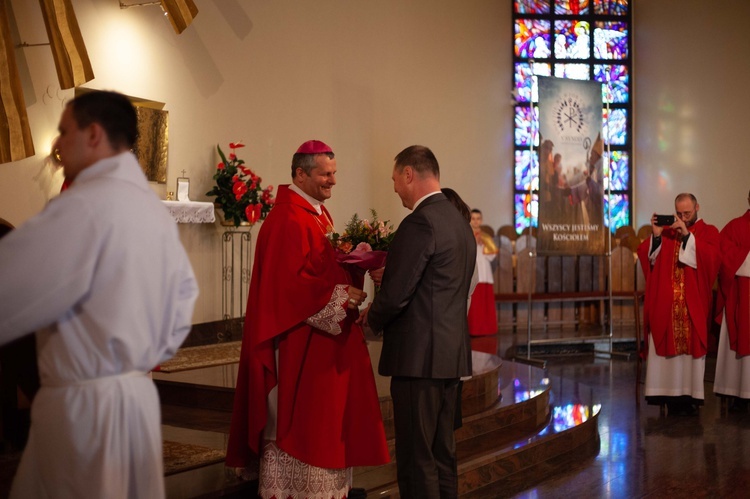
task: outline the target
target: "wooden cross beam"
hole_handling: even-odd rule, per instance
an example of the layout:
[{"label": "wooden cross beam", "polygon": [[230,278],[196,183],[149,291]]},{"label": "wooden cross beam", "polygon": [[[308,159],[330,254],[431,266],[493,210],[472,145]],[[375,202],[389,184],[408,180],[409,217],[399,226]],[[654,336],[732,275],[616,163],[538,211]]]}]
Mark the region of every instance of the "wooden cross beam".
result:
[{"label": "wooden cross beam", "polygon": [[193,0],[161,0],[161,4],[163,8],[167,13],[174,30],[178,34],[182,33],[192,22],[199,12]]},{"label": "wooden cross beam", "polygon": [[15,58],[15,49],[10,32],[10,25],[6,8],[6,0],[0,0],[0,163],[6,163],[35,155],[18,69]]},{"label": "wooden cross beam", "polygon": [[67,89],[79,86],[93,79],[94,74],[71,2],[71,0],[39,0],[61,88]]}]

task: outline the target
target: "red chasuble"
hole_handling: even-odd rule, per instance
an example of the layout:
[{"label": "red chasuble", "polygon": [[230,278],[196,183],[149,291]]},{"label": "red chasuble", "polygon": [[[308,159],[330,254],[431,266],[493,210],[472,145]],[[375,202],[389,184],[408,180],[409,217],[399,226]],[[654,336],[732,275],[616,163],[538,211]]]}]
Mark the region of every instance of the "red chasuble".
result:
[{"label": "red chasuble", "polygon": [[721,323],[722,315],[722,310],[726,310],[728,336],[731,350],[735,351],[740,356],[750,355],[750,278],[736,275],[737,271],[750,253],[750,209],[744,215],[730,221],[721,232],[721,268],[719,276],[720,289],[716,320]]},{"label": "red chasuble", "polygon": [[[346,319],[340,323],[343,332],[335,336],[307,325],[304,321],[327,306],[336,285],[351,283],[349,275],[336,261],[333,248],[324,233],[331,222],[326,209],[320,217],[309,203],[285,186],[280,186],[275,205],[259,231],[249,295],[226,461],[228,466],[245,467],[260,454],[267,417],[267,395],[274,386],[278,386],[277,446],[303,463],[325,468],[379,465],[389,461],[380,408],[367,346],[359,326],[354,323],[358,316],[357,311],[348,311]],[[278,378],[276,366],[274,343],[278,346]]]},{"label": "red chasuble", "polygon": [[712,291],[719,269],[719,233],[715,227],[699,220],[688,229],[695,239],[696,248],[697,270],[678,261],[681,238],[676,232],[666,227],[662,233],[661,249],[652,269],[648,257],[651,238],[644,241],[638,248],[638,254],[646,279],[646,287],[644,307],[644,331],[653,335],[656,354],[660,356],[670,356],[686,354],[699,358],[707,353],[707,335],[712,318]]}]

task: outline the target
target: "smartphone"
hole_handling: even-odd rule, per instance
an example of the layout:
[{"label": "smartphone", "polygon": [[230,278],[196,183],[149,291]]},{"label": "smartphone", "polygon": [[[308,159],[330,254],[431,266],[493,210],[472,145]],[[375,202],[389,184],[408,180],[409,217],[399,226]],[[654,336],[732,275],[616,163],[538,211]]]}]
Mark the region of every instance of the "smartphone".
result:
[{"label": "smartphone", "polygon": [[673,215],[658,215],[657,213],[655,223],[656,226],[671,226],[675,221],[675,216]]}]

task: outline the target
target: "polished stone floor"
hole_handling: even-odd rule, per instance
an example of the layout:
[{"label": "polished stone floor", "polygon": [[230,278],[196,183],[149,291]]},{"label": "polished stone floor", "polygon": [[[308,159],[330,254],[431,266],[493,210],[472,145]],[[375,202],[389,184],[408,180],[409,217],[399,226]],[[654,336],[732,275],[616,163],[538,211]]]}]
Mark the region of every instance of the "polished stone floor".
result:
[{"label": "polished stone floor", "polygon": [[[678,498],[750,497],[750,416],[747,411],[722,411],[721,402],[712,392],[714,361],[710,357],[707,361],[705,404],[696,416],[660,416],[659,407],[646,405],[641,395],[637,400],[635,389],[636,361],[590,353],[583,355],[544,357],[549,375],[572,379],[592,388],[602,405],[599,418],[600,452],[596,458],[570,463],[567,470],[550,477],[538,477],[539,482],[514,497],[525,498],[588,497],[607,498],[629,498],[633,497]],[[512,338],[513,334],[500,335],[500,343],[523,343],[524,339]]]}]

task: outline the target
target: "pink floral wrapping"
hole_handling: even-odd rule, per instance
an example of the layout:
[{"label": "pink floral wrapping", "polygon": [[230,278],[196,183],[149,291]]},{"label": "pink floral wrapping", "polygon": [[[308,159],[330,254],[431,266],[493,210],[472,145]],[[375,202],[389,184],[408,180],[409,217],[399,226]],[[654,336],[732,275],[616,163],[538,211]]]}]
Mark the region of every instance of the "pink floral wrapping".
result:
[{"label": "pink floral wrapping", "polygon": [[386,261],[387,252],[378,250],[374,251],[359,247],[364,245],[370,247],[366,243],[362,243],[356,247],[358,248],[353,250],[349,253],[337,252],[336,257],[338,262],[348,265],[355,287],[362,288],[366,271],[377,269],[383,267]]}]

